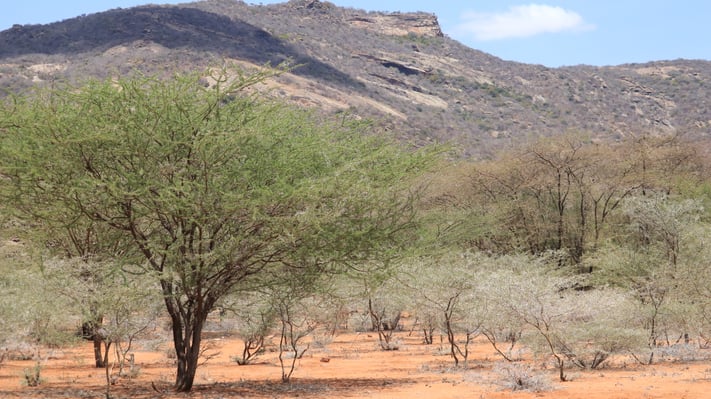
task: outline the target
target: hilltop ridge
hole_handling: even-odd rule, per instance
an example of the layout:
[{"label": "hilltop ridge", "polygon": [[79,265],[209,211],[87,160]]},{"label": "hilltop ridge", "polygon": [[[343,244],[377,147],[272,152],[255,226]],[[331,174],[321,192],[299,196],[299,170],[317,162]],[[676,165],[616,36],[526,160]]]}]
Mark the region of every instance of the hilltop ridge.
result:
[{"label": "hilltop ridge", "polygon": [[462,148],[465,156],[483,157],[495,150],[532,138],[574,132],[590,136],[594,140],[618,140],[629,136],[682,134],[697,138],[708,138],[711,133],[711,113],[707,104],[711,96],[711,62],[696,60],[663,61],[605,67],[581,66],[554,68],[506,61],[465,46],[443,34],[435,15],[426,12],[408,13],[369,12],[317,0],[295,0],[273,5],[250,5],[236,0],[209,0],[170,6],[148,5],[81,16],[46,25],[17,25],[0,33],[0,85],[7,90],[20,90],[50,81],[80,79],[87,76],[102,77],[139,70],[161,74],[175,68],[201,68],[222,58],[253,66],[289,61],[300,66],[271,84],[272,93],[300,105],[317,108],[328,114],[340,113],[376,119],[383,128],[397,131],[404,139],[417,143],[452,141]]}]

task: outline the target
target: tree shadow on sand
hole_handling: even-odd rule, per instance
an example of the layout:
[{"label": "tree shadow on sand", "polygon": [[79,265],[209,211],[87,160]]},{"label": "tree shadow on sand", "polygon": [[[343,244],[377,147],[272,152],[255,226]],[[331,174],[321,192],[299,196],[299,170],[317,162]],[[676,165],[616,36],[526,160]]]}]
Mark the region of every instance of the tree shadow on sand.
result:
[{"label": "tree shadow on sand", "polygon": [[[362,395],[364,391],[380,391],[416,383],[410,379],[371,378],[327,378],[321,379],[295,378],[289,383],[283,383],[278,380],[246,380],[230,383],[196,384],[188,397],[195,399],[206,399],[231,397],[262,398],[287,397],[322,398],[346,397],[353,394]],[[12,391],[0,391],[0,398],[45,398],[49,399],[58,398],[104,398],[105,387],[100,385],[81,387],[77,386],[45,385],[37,388],[28,388]],[[186,394],[177,394],[172,391],[172,386],[165,382],[157,383],[135,382],[125,381],[111,388],[112,397],[119,398],[144,399],[155,398],[184,398]]]}]

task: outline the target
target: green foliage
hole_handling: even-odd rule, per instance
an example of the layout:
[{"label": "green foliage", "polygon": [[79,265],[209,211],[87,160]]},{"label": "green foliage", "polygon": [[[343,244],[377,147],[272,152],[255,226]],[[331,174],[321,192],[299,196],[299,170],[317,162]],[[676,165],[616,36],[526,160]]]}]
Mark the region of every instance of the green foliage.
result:
[{"label": "green foliage", "polygon": [[567,363],[582,368],[598,368],[610,355],[644,347],[646,337],[634,321],[634,302],[623,292],[615,290],[597,290],[581,291],[574,289],[582,284],[579,277],[561,277],[551,272],[551,266],[534,259],[524,262],[519,259],[516,263],[510,262],[509,268],[501,264],[500,270],[489,274],[483,284],[488,288],[487,297],[497,311],[493,313],[506,320],[516,320],[523,328],[522,338],[538,356],[554,358],[561,382],[567,380],[564,372]]},{"label": "green foliage", "polygon": [[319,124],[308,114],[281,104],[262,101],[251,88],[280,71],[266,70],[253,75],[221,69],[175,76],[165,81],[151,76],[88,82],[85,86],[40,90],[31,97],[15,97],[4,102],[0,115],[0,173],[4,178],[0,194],[19,214],[49,232],[78,225],[98,226],[97,245],[90,246],[90,258],[114,258],[117,263],[155,276],[173,324],[178,362],[177,389],[190,391],[199,353],[199,336],[206,317],[222,297],[239,284],[272,285],[294,278],[307,282],[322,273],[342,272],[354,263],[392,257],[407,242],[415,242],[416,223],[413,203],[418,198],[408,179],[426,170],[433,158],[433,151],[407,151],[385,138],[362,130],[356,125]]},{"label": "green foliage", "polygon": [[419,45],[427,47],[437,45],[442,45],[443,39],[439,37],[435,36],[417,34],[413,33],[409,33],[405,35],[394,36],[394,39],[398,41],[399,43]]},{"label": "green foliage", "polygon": [[0,292],[6,300],[0,302],[0,345],[24,343],[31,345],[34,351],[34,358],[42,359],[41,349],[46,346],[57,347],[73,342],[74,323],[68,303],[62,298],[57,298],[52,295],[39,269],[27,266],[23,267],[21,263],[14,263],[15,269],[6,268],[0,279]]},{"label": "green foliage", "polygon": [[703,209],[699,201],[694,199],[675,200],[664,196],[650,196],[648,197],[631,197],[625,204],[625,210],[630,222],[630,232],[642,251],[656,247],[665,253],[669,265],[674,266],[678,263],[683,242],[686,238],[685,229],[698,221]]},{"label": "green foliage", "polygon": [[699,199],[687,199],[676,196],[649,194],[645,196],[634,196],[627,199],[622,207],[627,221],[626,234],[602,248],[585,262],[592,271],[591,281],[594,286],[616,286],[626,290],[636,299],[636,308],[632,312],[635,316],[637,326],[643,327],[647,336],[647,362],[651,362],[662,345],[671,345],[683,337],[693,336],[703,341],[708,332],[706,309],[708,305],[708,280],[709,266],[706,239],[709,227],[702,217],[704,210]]},{"label": "green foliage", "polygon": [[417,316],[435,325],[442,333],[447,335],[451,356],[457,366],[461,360],[466,365],[469,352],[469,345],[481,332],[486,320],[490,318],[488,302],[481,293],[481,275],[486,269],[486,256],[479,254],[455,253],[440,256],[420,257],[412,261],[403,277],[405,286],[411,290],[410,294],[413,298],[410,306]]}]

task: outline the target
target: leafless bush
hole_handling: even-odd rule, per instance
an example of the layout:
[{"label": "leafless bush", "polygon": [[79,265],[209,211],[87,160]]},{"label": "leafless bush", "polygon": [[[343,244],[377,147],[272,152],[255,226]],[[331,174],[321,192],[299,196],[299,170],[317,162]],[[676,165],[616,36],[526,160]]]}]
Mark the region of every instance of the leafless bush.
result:
[{"label": "leafless bush", "polygon": [[679,343],[668,346],[657,347],[658,358],[668,361],[675,362],[688,362],[702,360],[708,360],[711,355],[708,351],[704,351],[694,344]]},{"label": "leafless bush", "polygon": [[592,369],[600,367],[613,353],[624,353],[644,346],[646,339],[643,331],[630,322],[634,301],[625,293],[618,290],[604,289],[581,291],[573,289],[578,285],[580,276],[568,277],[556,275],[539,262],[532,260],[528,264],[519,262],[518,266],[493,272],[487,276],[487,295],[501,311],[494,313],[523,327],[522,339],[536,355],[555,360],[561,382],[567,380],[565,369],[570,366]]},{"label": "leafless bush", "polygon": [[500,377],[495,382],[504,389],[515,391],[543,392],[552,390],[553,386],[548,376],[541,372],[535,370],[531,365],[515,362],[497,362],[492,371]]},{"label": "leafless bush", "polygon": [[221,319],[231,314],[236,320],[233,324],[236,334],[243,342],[242,354],[230,357],[239,365],[246,365],[252,362],[265,351],[265,345],[268,343],[266,339],[273,329],[276,322],[277,316],[275,309],[267,296],[262,293],[254,293],[250,295],[244,294],[237,296],[226,298],[222,306]]},{"label": "leafless bush", "polygon": [[318,329],[312,333],[312,346],[322,349],[326,347],[333,342],[334,337],[333,330],[327,329]]},{"label": "leafless bush", "polygon": [[43,379],[41,377],[41,373],[42,367],[39,360],[34,367],[30,368],[25,368],[23,371],[23,381],[22,379],[23,384],[29,387],[35,387],[40,385],[43,383]]},{"label": "leafless bush", "polygon": [[2,349],[2,354],[0,355],[0,359],[4,360],[17,361],[22,361],[31,360],[35,358],[35,348],[26,342],[12,342],[5,345]]}]

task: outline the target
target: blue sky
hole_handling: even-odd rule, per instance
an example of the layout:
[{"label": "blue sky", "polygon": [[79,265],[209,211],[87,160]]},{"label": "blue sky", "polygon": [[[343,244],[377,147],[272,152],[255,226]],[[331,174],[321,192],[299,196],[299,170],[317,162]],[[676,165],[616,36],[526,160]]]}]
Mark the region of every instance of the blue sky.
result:
[{"label": "blue sky", "polygon": [[[335,5],[381,11],[424,11],[436,14],[445,34],[469,46],[507,60],[546,65],[552,67],[581,64],[606,65],[682,58],[711,60],[711,1],[703,0],[428,0],[331,0]],[[119,7],[125,8],[143,4],[174,4],[186,1],[136,0],[3,0],[0,15],[0,31],[9,28],[15,23],[24,24],[48,23],[76,16]],[[262,0],[247,3],[266,4],[282,2],[279,0]]]}]

